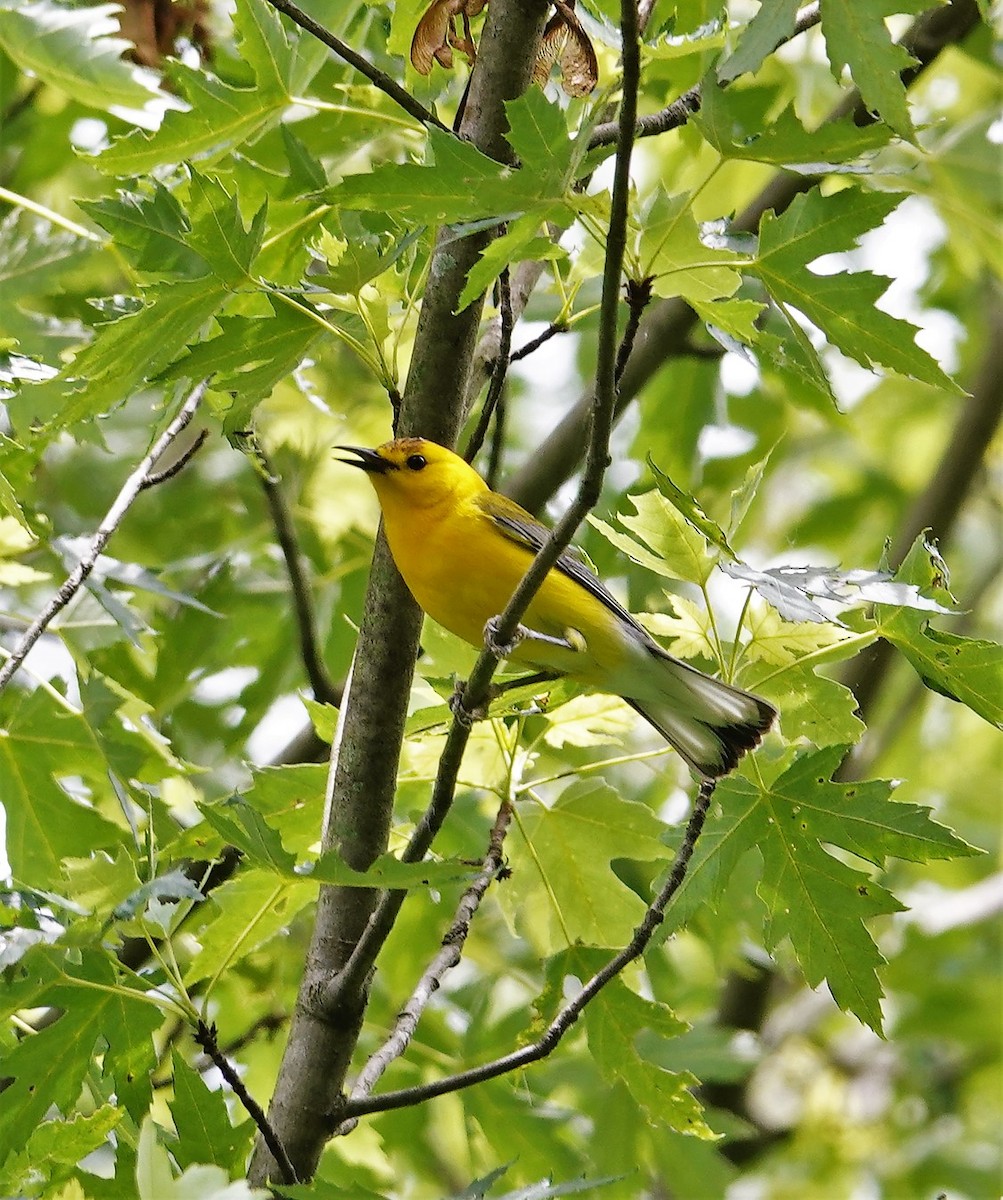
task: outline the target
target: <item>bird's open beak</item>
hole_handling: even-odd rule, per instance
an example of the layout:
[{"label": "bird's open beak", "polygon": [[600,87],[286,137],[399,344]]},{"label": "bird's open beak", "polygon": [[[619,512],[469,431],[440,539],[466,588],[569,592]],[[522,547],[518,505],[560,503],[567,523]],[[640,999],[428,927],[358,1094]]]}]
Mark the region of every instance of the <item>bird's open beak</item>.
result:
[{"label": "bird's open beak", "polygon": [[358,456],[358,461],[351,459],[340,459],[336,461],[359,468],[370,473],[384,473],[392,468],[393,464],[385,459],[374,449],[349,446],[335,446],[336,450],[345,451]]}]

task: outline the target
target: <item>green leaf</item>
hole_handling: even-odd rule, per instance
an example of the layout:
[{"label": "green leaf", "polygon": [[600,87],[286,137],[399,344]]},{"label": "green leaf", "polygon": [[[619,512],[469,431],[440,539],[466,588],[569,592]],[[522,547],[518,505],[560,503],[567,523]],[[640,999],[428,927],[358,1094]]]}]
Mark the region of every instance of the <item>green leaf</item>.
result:
[{"label": "green leaf", "polygon": [[457,312],[462,311],[488,288],[506,266],[523,261],[543,261],[556,262],[565,258],[566,253],[557,242],[542,233],[542,222],[540,214],[534,211],[517,218],[509,223],[505,233],[491,240],[469,272],[457,305]]},{"label": "green leaf", "polygon": [[628,705],[618,697],[602,694],[583,694],[575,697],[566,703],[545,714],[546,728],[544,739],[549,745],[559,748],[569,745],[577,746],[614,745],[622,744],[627,734],[636,724],[636,718]]},{"label": "green leaf", "polygon": [[881,622],[881,633],[903,653],[917,671],[926,686],[947,697],[964,704],[997,728],[1003,729],[1003,704],[1001,697],[1000,680],[1003,676],[1003,645],[985,640],[970,639],[926,627],[920,632],[917,622],[904,620],[901,613],[894,619]]},{"label": "green leaf", "polygon": [[[708,327],[709,332],[720,340],[719,332],[743,344],[748,345],[758,341],[761,334],[756,323],[765,308],[762,304],[754,300],[732,298],[708,301],[692,296],[689,303]],[[726,345],[726,349],[733,349],[733,345]]]},{"label": "green leaf", "polygon": [[499,897],[503,907],[525,936],[548,952],[567,944],[567,939],[597,946],[620,946],[627,940],[646,908],[643,900],[617,878],[609,863],[620,858],[645,861],[664,857],[665,851],[660,841],[663,826],[646,806],[621,799],[614,790],[592,779],[571,784],[551,808],[535,807],[522,817],[520,827],[524,837],[507,842],[514,874]]},{"label": "green leaf", "polygon": [[189,965],[185,974],[186,985],[211,977],[250,955],[285,929],[299,912],[316,898],[317,888],[314,882],[291,882],[266,869],[251,868],[228,880],[213,892],[211,902],[198,910],[201,922],[196,934],[200,949]]},{"label": "green leaf", "polygon": [[708,611],[685,597],[665,593],[665,600],[668,611],[642,613],[636,614],[638,620],[649,632],[658,637],[671,639],[671,650],[676,656],[689,659],[703,657],[715,662],[717,655],[713,626]]},{"label": "green leaf", "polygon": [[844,628],[834,623],[798,622],[783,619],[773,607],[759,606],[749,613],[745,624],[750,638],[743,648],[743,657],[752,661],[759,661],[776,666],[787,666],[795,663],[805,655],[835,646],[848,635]]},{"label": "green leaf", "polygon": [[701,1106],[691,1092],[701,1082],[689,1072],[673,1072],[646,1058],[639,1051],[635,1042],[642,1031],[650,1030],[662,1036],[674,1036],[687,1028],[665,1006],[638,996],[619,979],[615,979],[603,989],[586,1009],[586,1026],[589,1048],[605,1078],[610,1082],[620,1081],[625,1084],[635,1101],[655,1124],[710,1140],[715,1136],[703,1121]]},{"label": "green leaf", "polygon": [[[520,229],[519,240],[527,240],[525,228],[537,228],[544,219],[558,216],[569,187],[574,165],[580,153],[569,137],[561,110],[547,101],[542,92],[533,90],[506,105],[510,124],[510,142],[523,163],[519,169],[500,164],[458,138],[433,127],[428,130],[428,146],[425,164],[385,164],[371,171],[350,176],[326,194],[326,200],[337,208],[392,212],[397,220],[409,225],[453,224],[487,218],[514,218],[530,209],[536,219]],[[459,304],[460,310],[482,291],[479,280],[467,288]]]},{"label": "green leaf", "polygon": [[214,280],[210,278],[159,283],[145,291],[143,307],[134,313],[98,327],[96,337],[57,378],[24,394],[36,407],[57,400],[62,401],[49,426],[51,430],[67,429],[125,403],[144,381],[157,376],[177,354],[179,346],[196,337],[220,305],[226,293]]},{"label": "green leaf", "polygon": [[756,72],[766,57],[794,31],[800,0],[765,0],[744,30],[736,48],[717,68],[717,80],[725,84],[743,74]]},{"label": "green leaf", "polygon": [[405,863],[390,854],[385,854],[376,859],[365,872],[358,871],[348,865],[336,851],[328,851],[317,860],[299,865],[300,874],[317,882],[350,887],[378,887],[398,889],[441,886],[455,882],[470,881],[477,869],[468,862],[452,860]]},{"label": "green leaf", "polygon": [[317,322],[299,308],[279,302],[279,297],[268,297],[272,316],[220,316],[216,321],[222,333],[194,345],[187,354],[175,361],[159,379],[163,380],[212,378],[212,392],[219,397],[214,406],[217,412],[224,412],[223,429],[229,434],[246,428],[253,412],[260,401],[270,395],[277,384],[297,367],[323,333]]},{"label": "green leaf", "polygon": [[777,303],[774,311],[783,328],[783,337],[768,331],[760,331],[756,346],[756,356],[761,369],[765,371],[770,367],[777,371],[784,383],[790,378],[796,386],[786,388],[787,394],[797,398],[807,389],[812,407],[825,412],[838,411],[838,403],[826,370],[807,333],[786,306]]},{"label": "green leaf", "polygon": [[[590,1052],[608,1084],[623,1083],[652,1123],[704,1138],[714,1137],[703,1121],[701,1106],[689,1090],[700,1083],[690,1072],[672,1072],[643,1056],[637,1045],[642,1032],[663,1039],[675,1039],[689,1028],[666,1005],[641,997],[629,989],[620,977],[610,981],[586,1007],[584,1017]],[[581,986],[605,966],[610,956],[592,948],[575,946],[553,955],[546,964],[547,988],[534,1004],[538,1015],[533,1028],[533,1036],[539,1036],[564,1002],[570,986]]]},{"label": "green leaf", "polygon": [[118,1084],[119,1100],[135,1116],[138,1106],[148,1107],[151,1096],[149,1074],[157,1060],[152,1037],[164,1018],[157,1005],[146,1002],[146,993],[116,978],[114,966],[103,953],[84,949],[76,963],[63,962],[63,951],[54,947],[35,946],[18,962],[16,986],[8,988],[11,1002],[30,1000],[24,1007],[48,1006],[63,1010],[57,1021],[22,1040],[3,1058],[3,1073],[10,1081],[0,1096],[0,1145],[23,1146],[52,1107],[68,1112],[79,1095],[97,1047],[102,1047],[102,1075]]},{"label": "green leaf", "polygon": [[679,488],[657,465],[649,454],[646,460],[655,477],[655,481],[659,491],[706,541],[715,546],[728,558],[736,560],[737,556],[729,544],[726,534],[719,524],[707,515],[695,497]]},{"label": "green leaf", "polygon": [[589,521],[614,545],[629,555],[633,560],[666,577],[704,583],[710,576],[715,560],[708,551],[707,543],[672,503],[656,490],[628,498],[636,511],[636,515],[618,514],[617,520],[639,538],[649,549],[597,518],[590,517]]},{"label": "green leaf", "polygon": [[[903,906],[883,888],[824,851],[812,834],[810,822],[799,805],[825,785],[823,777],[807,777],[803,758],[771,789],[758,797],[767,815],[760,831],[764,870],[757,892],[768,910],[764,931],[766,947],[773,951],[785,938],[789,939],[810,987],[826,982],[837,1004],[876,1030],[881,1030],[881,990],[876,971],[885,962],[864,923],[874,916],[900,911]],[[836,784],[829,803],[838,803],[842,798]]]},{"label": "green leaf", "polygon": [[729,529],[732,536],[741,527],[758,493],[773,453],[772,447],[761,460],[752,464],[746,471],[741,483],[731,493]]},{"label": "green leaf", "polygon": [[6,1161],[0,1179],[0,1187],[9,1195],[19,1194],[28,1195],[40,1178],[59,1177],[54,1165],[71,1168],[107,1143],[109,1135],[119,1126],[126,1114],[123,1108],[106,1103],[87,1115],[76,1113],[69,1119],[52,1119],[43,1122],[35,1129],[24,1148]]},{"label": "green leaf", "polygon": [[143,1118],[137,1147],[134,1190],[131,1194],[142,1200],[219,1200],[270,1200],[274,1193],[269,1190],[250,1187],[245,1181],[231,1182],[229,1171],[212,1164],[191,1164],[175,1179],[168,1150],[157,1141],[157,1127],[151,1116]]},{"label": "green leaf", "polygon": [[886,289],[888,282],[867,272],[816,275],[808,269],[811,262],[823,255],[851,248],[862,233],[880,224],[900,200],[899,196],[847,189],[825,198],[816,190],[796,198],[783,215],[763,214],[758,260],[753,268],[777,301],[791,304],[816,324],[835,345],[866,368],[884,367],[939,388],[957,391],[957,386],[914,341],[914,327],[874,307]]},{"label": "green leaf", "polygon": [[891,856],[917,861],[971,854],[972,848],[930,818],[928,810],[890,800],[891,785],[882,781],[835,783],[830,778],[844,757],[846,747],[834,746],[802,755],[772,784],[759,786],[736,776],[722,781],[717,790],[722,812],[712,815],[697,846],[687,878],[667,909],[667,931],[677,926],[702,903],[719,898],[743,854],[756,847],[763,856],[763,874],[757,891],[768,912],[765,933],[768,949],[788,937],[811,987],[825,980],[838,1004],[878,1030],[881,1020],[877,971],[883,960],[864,924],[873,916],[902,910],[898,901],[866,875],[827,853],[822,845],[832,845],[878,865]]},{"label": "green leaf", "polygon": [[123,54],[132,44],[121,37],[108,36],[118,32],[117,5],[106,4],[89,7],[76,7],[47,0],[20,3],[16,0],[0,0],[0,46],[17,66],[82,104],[105,111],[120,109],[142,109],[155,96],[161,96],[154,73],[122,60]]},{"label": "green leaf", "polygon": [[7,815],[7,849],[13,874],[19,881],[46,887],[59,877],[62,858],[116,845],[122,840],[122,832],[91,807],[73,800],[58,780],[80,776],[92,781],[101,781],[107,765],[84,718],[64,711],[41,688],[28,694],[10,689],[0,699],[0,720],[6,735],[0,738],[0,789]]},{"label": "green leaf", "polygon": [[715,84],[712,75],[704,79],[700,111],[693,118],[707,142],[725,158],[763,162],[809,174],[832,173],[860,173],[864,168],[860,160],[886,146],[891,139],[891,130],[878,123],[858,127],[850,118],[825,122],[811,131],[804,127],[791,106],[775,114],[777,94],[774,88],[736,88],[725,90]]},{"label": "green leaf", "polygon": [[64,859],[62,873],[67,882],[66,891],[73,902],[82,908],[106,918],[140,888],[140,881],[131,855],[125,846],[119,846],[114,857],[103,851],[93,852],[85,857]]},{"label": "green leaf", "polygon": [[191,222],[174,195],[158,181],[152,180],[152,193],[118,190],[116,197],[77,201],[79,206],[112,235],[118,247],[126,251],[137,269],[160,277],[176,275],[190,279],[200,278],[210,272],[209,264],[193,246],[190,238]]},{"label": "green leaf", "polygon": [[980,852],[931,818],[930,810],[917,805],[889,800],[891,785],[883,781],[852,782],[845,785],[819,786],[817,776],[828,778],[839,766],[845,755],[845,747],[831,747],[822,752],[800,759],[775,786],[777,795],[801,796],[792,812],[818,841],[839,846],[878,866],[891,857],[922,863],[932,860],[974,855]]},{"label": "green leaf", "polygon": [[231,1174],[242,1174],[256,1127],[249,1117],[236,1127],[231,1124],[223,1091],[209,1089],[198,1072],[192,1069],[176,1049],[173,1053],[173,1096],[170,1107],[178,1137],[173,1156],[183,1168],[195,1163],[213,1163],[224,1168]]},{"label": "green leaf", "polygon": [[869,0],[864,5],[854,0],[829,0],[822,8],[822,25],[830,67],[837,81],[844,66],[848,66],[865,105],[904,138],[911,139],[914,135],[908,108],[905,85],[900,74],[915,63],[913,56],[902,46],[892,40],[884,18],[901,13],[917,14],[928,10],[927,0]]},{"label": "green leaf", "polygon": [[204,899],[203,894],[181,869],[176,869],[143,884],[128,895],[116,906],[113,916],[119,920],[130,920],[138,914],[145,914],[148,920],[152,920],[147,910],[181,900],[189,900],[200,901]]},{"label": "green leaf", "polygon": [[251,265],[261,246],[267,209],[266,203],[257,210],[249,227],[245,229],[241,217],[236,195],[230,195],[218,181],[189,168],[191,232],[188,237],[189,243],[210,266],[222,283],[233,290],[238,290],[250,283]]},{"label": "green leaf", "polygon": [[369,218],[354,212],[347,211],[326,216],[317,238],[310,247],[315,257],[328,261],[328,271],[310,276],[312,281],[334,293],[358,295],[365,284],[375,279],[398,264],[406,267],[407,257],[415,248],[420,238],[420,230],[412,230],[400,236],[388,230],[375,230],[368,227]]},{"label": "green leaf", "polygon": [[222,803],[199,805],[200,811],[228,843],[238,848],[254,866],[291,881],[309,880],[317,884],[323,883],[344,886],[401,888],[442,885],[453,881],[469,879],[475,870],[469,863],[449,862],[427,862],[405,863],[389,854],[381,856],[364,872],[351,868],[335,850],[329,851],[318,858],[297,862],[295,856],[286,849],[278,832],[255,807],[242,797],[235,796]]},{"label": "green leaf", "polygon": [[295,858],[283,845],[279,834],[264,819],[258,810],[238,795],[223,802],[198,806],[204,817],[222,836],[226,841],[236,847],[255,864],[287,878],[295,878]]},{"label": "green leaf", "polygon": [[742,280],[738,268],[746,261],[742,255],[705,244],[691,210],[691,197],[687,194],[670,196],[659,186],[640,219],[640,234],[633,252],[637,260],[639,275],[653,278],[654,294],[664,297],[678,296],[707,303],[734,294]]},{"label": "green leaf", "polygon": [[24,297],[52,295],[53,290],[60,290],[67,271],[81,266],[97,248],[93,241],[56,228],[46,221],[15,208],[0,223],[0,288],[6,305]]},{"label": "green leaf", "polygon": [[510,219],[529,209],[539,208],[542,212],[563,199],[563,187],[548,193],[528,171],[497,163],[466,142],[432,127],[427,131],[429,155],[424,164],[385,164],[368,172],[349,176],[324,196],[326,201],[338,208],[392,212],[398,220],[407,224],[451,224],[483,218]]},{"label": "green leaf", "polygon": [[92,161],[99,170],[122,176],[142,176],[161,164],[217,158],[241,143],[252,141],[279,121],[298,85],[306,79],[277,15],[264,0],[239,0],[233,22],[242,55],[253,73],[254,85],[243,88],[233,87],[205,71],[177,62],[171,66],[176,86],[191,106],[187,111],[169,111],[157,131],[149,135],[136,130],[117,140]]},{"label": "green leaf", "polygon": [[[999,686],[1003,675],[1003,645],[985,640],[967,638],[930,628],[925,618],[911,606],[894,608],[881,605],[878,610],[880,633],[903,653],[927,687],[965,705],[995,727],[1003,729],[1003,689]],[[936,550],[920,534],[896,575],[895,580],[911,588],[935,589],[944,587],[944,564]]]},{"label": "green leaf", "polygon": [[566,119],[560,105],[548,101],[544,89],[530,88],[521,96],[504,104],[509,126],[506,139],[518,157],[522,170],[531,174],[540,194],[560,196],[568,187],[574,170],[584,153],[586,138],[570,139]]},{"label": "green leaf", "polygon": [[268,820],[270,825],[280,832],[283,844],[298,855],[306,854],[316,840],[323,816],[325,790],[328,768],[326,763],[311,763],[262,768],[255,772],[253,787],[242,797]]},{"label": "green leaf", "polygon": [[[743,796],[742,803],[733,803],[730,797],[722,796],[722,786],[718,785],[717,796],[723,802],[720,808],[712,809],[692,855],[686,876],[666,907],[661,936],[667,936],[681,928],[705,905],[715,905],[726,889],[744,855],[756,846],[760,835],[761,815],[757,807]],[[683,831],[681,826],[669,830],[663,839],[673,851],[682,839]],[[737,780],[743,790],[747,787],[746,780]]]},{"label": "green leaf", "polygon": [[810,668],[792,667],[765,683],[760,681],[761,672],[753,670],[743,674],[743,685],[775,702],[779,708],[781,727],[785,738],[791,743],[802,737],[816,747],[855,745],[865,732],[865,725],[857,715],[857,701],[850,689],[827,677],[817,674]]}]

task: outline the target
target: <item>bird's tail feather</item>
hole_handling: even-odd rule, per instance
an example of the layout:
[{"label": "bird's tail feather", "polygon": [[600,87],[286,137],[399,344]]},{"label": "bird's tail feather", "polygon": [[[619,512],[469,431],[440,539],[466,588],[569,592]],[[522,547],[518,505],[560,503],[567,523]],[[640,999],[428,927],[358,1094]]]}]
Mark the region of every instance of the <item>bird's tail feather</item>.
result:
[{"label": "bird's tail feather", "polygon": [[661,733],[695,771],[705,778],[717,778],[732,770],[743,754],[757,745],[776,717],[776,709],[762,698],[713,678],[669,655],[658,647],[653,645],[649,650],[659,661],[657,696],[647,689],[644,698],[625,697],[628,703]]}]

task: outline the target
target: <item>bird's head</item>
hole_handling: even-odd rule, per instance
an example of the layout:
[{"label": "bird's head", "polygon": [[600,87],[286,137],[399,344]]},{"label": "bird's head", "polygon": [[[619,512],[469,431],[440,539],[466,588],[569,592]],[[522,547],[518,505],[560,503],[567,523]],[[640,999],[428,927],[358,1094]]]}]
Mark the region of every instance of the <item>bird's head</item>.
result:
[{"label": "bird's head", "polygon": [[477,473],[461,458],[450,450],[426,439],[409,437],[394,439],[374,449],[346,446],[335,447],[353,454],[358,458],[339,460],[368,472],[385,513],[390,507],[429,508],[445,503],[454,503],[487,487]]}]

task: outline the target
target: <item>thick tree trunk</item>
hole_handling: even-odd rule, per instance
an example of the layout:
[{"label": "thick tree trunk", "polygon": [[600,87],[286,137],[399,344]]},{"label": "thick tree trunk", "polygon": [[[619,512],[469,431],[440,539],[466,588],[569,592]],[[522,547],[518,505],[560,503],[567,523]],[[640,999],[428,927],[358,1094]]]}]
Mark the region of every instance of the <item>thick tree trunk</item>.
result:
[{"label": "thick tree trunk", "polygon": [[[339,750],[329,789],[324,846],[337,848],[350,864],[363,870],[386,849],[404,719],[418,641],[420,615],[397,574],[381,536],[374,557],[353,674],[344,708]],[[345,963],[373,911],[374,892],[328,887],[321,891],[313,934],[289,1038],[268,1117],[300,1179],[309,1179],[314,1173],[341,1096],[366,1006],[366,988],[341,996],[333,1009],[320,1000]],[[483,303],[454,314],[466,275],[485,244],[486,235],[461,239],[440,234],[423,303],[409,377],[397,429],[453,445],[462,420],[467,383]],[[529,81],[547,6],[544,0],[493,0],[485,23],[460,134],[496,159],[507,157],[505,102],[523,93]],[[281,1179],[279,1166],[260,1140],[249,1170],[252,1183]]]}]

